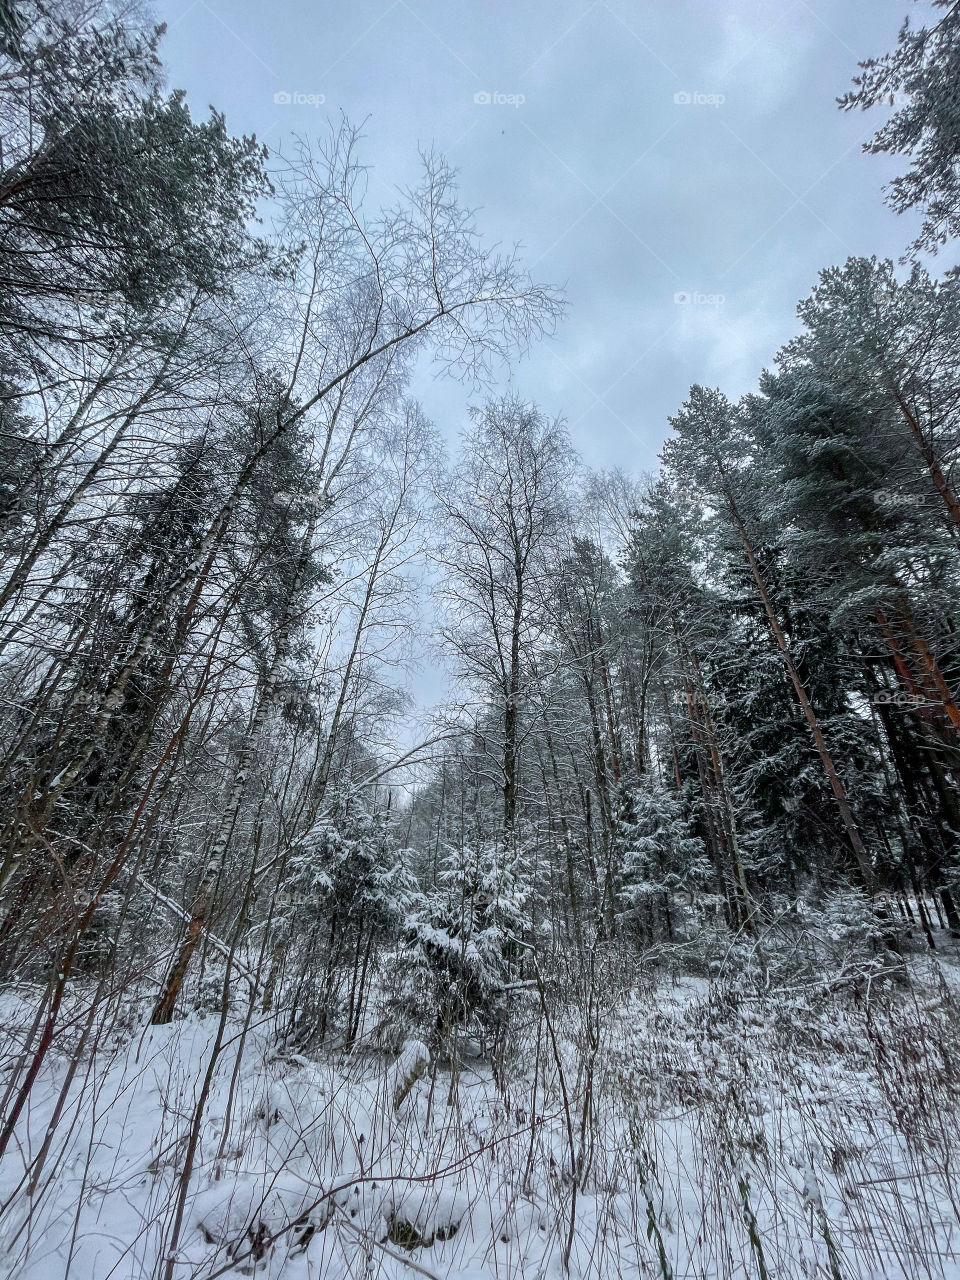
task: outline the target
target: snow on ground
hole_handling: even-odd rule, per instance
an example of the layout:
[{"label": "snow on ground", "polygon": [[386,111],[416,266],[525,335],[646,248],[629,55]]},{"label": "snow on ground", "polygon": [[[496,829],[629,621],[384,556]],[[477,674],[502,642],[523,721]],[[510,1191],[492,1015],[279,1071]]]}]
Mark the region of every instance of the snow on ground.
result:
[{"label": "snow on ground", "polygon": [[[198,1129],[199,1143],[172,1272],[176,1278],[246,1275],[291,1279],[427,1275],[474,1280],[517,1277],[741,1277],[846,1280],[960,1280],[960,1190],[953,1173],[960,1150],[957,973],[950,964],[915,961],[909,982],[878,981],[867,990],[789,989],[773,993],[707,980],[661,981],[597,1024],[570,1009],[552,1039],[532,1008],[527,1038],[499,1070],[477,1061],[453,1077],[444,1065],[423,1066],[424,1046],[410,1042],[398,1059],[362,1051],[315,1061],[276,1049],[273,1021],[230,1021]],[[13,1148],[0,1167],[0,1274],[23,1280],[161,1278],[191,1129],[219,1019],[208,1013],[165,1027],[116,1027],[79,1063],[46,1158],[37,1162],[71,1059],[64,1049],[37,1086]],[[30,1005],[23,995],[5,1000],[4,1023],[11,1035],[26,1024]]]}]

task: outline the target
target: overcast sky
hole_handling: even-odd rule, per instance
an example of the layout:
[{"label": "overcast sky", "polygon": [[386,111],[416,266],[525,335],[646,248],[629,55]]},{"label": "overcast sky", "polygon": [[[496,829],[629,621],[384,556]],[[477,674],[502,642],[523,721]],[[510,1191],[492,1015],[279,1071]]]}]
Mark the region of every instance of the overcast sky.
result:
[{"label": "overcast sky", "polygon": [[[860,153],[860,144],[884,113],[841,113],[833,100],[848,87],[858,59],[890,50],[907,9],[925,11],[906,0],[381,0],[163,0],[155,9],[169,27],[164,49],[172,86],[184,88],[196,112],[217,105],[233,132],[253,132],[273,150],[294,133],[319,134],[328,116],[366,122],[364,152],[385,201],[418,173],[418,148],[434,146],[457,167],[465,201],[480,210],[479,224],[491,239],[520,244],[536,276],[565,286],[571,309],[556,339],[542,345],[513,372],[516,390],[567,419],[575,443],[590,466],[650,469],[667,431],[666,421],[696,380],[740,394],[796,328],[795,304],[812,286],[819,268],[857,253],[899,257],[917,224],[884,208],[881,186],[902,163]],[[448,439],[461,428],[470,395],[459,385],[422,378],[414,389]]]},{"label": "overcast sky", "polygon": [[[921,21],[926,10],[910,0],[399,0],[162,0],[154,7],[169,29],[164,48],[171,86],[184,88],[196,112],[215,104],[233,132],[253,132],[273,150],[296,134],[319,135],[328,118],[365,122],[364,160],[374,168],[371,194],[388,202],[418,175],[418,150],[435,147],[458,169],[464,197],[490,240],[521,244],[535,277],[565,287],[570,311],[555,339],[541,344],[513,373],[513,388],[568,422],[573,441],[590,467],[649,471],[692,381],[720,386],[733,397],[747,390],[796,328],[795,303],[810,291],[819,269],[858,253],[899,258],[920,221],[893,215],[882,203],[882,187],[903,162],[860,152],[885,112],[845,114],[835,106],[863,58],[890,50],[908,9]],[[447,439],[454,442],[476,397],[459,384],[423,374],[412,389]],[[446,697],[452,686],[429,638],[433,630],[425,595],[420,664],[406,682],[422,710]],[[412,721],[399,736],[414,741],[421,731]]]}]

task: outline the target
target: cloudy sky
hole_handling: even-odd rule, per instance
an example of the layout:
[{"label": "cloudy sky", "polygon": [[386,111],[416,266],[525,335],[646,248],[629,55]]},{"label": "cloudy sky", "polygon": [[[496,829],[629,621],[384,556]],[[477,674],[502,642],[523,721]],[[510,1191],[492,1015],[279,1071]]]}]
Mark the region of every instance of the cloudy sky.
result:
[{"label": "cloudy sky", "polygon": [[[458,169],[463,194],[490,240],[521,245],[536,278],[564,286],[570,310],[558,334],[513,370],[512,387],[554,415],[562,415],[585,462],[595,469],[652,470],[675,411],[694,381],[720,386],[732,396],[747,390],[796,326],[795,307],[823,267],[859,253],[899,258],[920,222],[895,216],[882,204],[882,187],[903,162],[862,154],[861,145],[885,116],[843,113],[835,105],[862,59],[891,49],[908,9],[921,21],[927,9],[911,0],[334,0],[160,0],[155,9],[169,27],[165,51],[172,86],[184,88],[196,112],[217,105],[234,132],[254,133],[273,150],[288,147],[294,134],[317,136],[342,113],[365,128],[364,160],[372,167],[371,195],[392,203],[398,187],[416,180],[419,150],[437,148]],[[446,438],[454,442],[477,396],[447,377],[437,381],[424,369],[413,390]],[[451,693],[448,673],[433,644],[426,602],[421,661],[405,680],[419,707],[425,710]],[[419,731],[411,722],[400,736],[415,741]]]},{"label": "cloudy sky", "polygon": [[[317,135],[331,116],[365,123],[365,155],[384,200],[416,176],[419,148],[435,146],[457,167],[465,200],[480,211],[480,225],[492,240],[520,244],[537,277],[565,286],[571,310],[556,339],[542,346],[512,374],[516,390],[567,419],[576,444],[591,466],[649,469],[667,431],[666,422],[693,380],[741,393],[795,327],[795,303],[810,289],[819,268],[857,253],[899,257],[916,225],[882,206],[882,187],[899,163],[860,152],[883,113],[843,113],[834,106],[862,58],[890,49],[906,11],[925,12],[909,0],[328,0],[162,0],[156,9],[169,28],[165,49],[171,84],[185,89],[196,111],[216,104],[234,132],[254,132],[273,150],[298,133]],[[456,436],[471,396],[459,385],[423,377],[415,389],[445,436]]]}]

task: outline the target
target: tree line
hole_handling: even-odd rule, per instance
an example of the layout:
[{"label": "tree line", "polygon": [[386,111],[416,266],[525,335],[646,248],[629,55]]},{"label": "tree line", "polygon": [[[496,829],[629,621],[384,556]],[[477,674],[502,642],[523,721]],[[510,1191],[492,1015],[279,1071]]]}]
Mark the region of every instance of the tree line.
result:
[{"label": "tree line", "polygon": [[[424,352],[453,374],[482,382],[556,325],[563,303],[512,255],[487,249],[444,161],[426,155],[418,182],[389,208],[371,207],[356,133],[344,124],[285,158],[229,133],[221,115],[195,120],[182,94],[163,90],[159,30],[112,6],[25,1],[0,6],[0,276],[0,554],[0,981],[34,989],[37,1015],[5,1088],[0,1153],[6,1148],[66,1016],[92,1046],[134,991],[160,1025],[195,1007],[273,1014],[280,1037],[304,1047],[352,1044],[374,1022],[387,1038],[418,1033],[442,1048],[470,1035],[501,1053],[520,999],[546,1000],[552,983],[621,972],[664,949],[759,948],[776,924],[843,892],[877,921],[879,947],[908,929],[935,948],[938,929],[960,934],[960,575],[960,344],[959,277],[862,257],[826,270],[799,309],[800,331],[740,402],[697,385],[674,417],[656,477],[596,474],[576,455],[562,422],[515,395],[480,402],[452,460],[406,388]],[[947,242],[957,223],[954,101],[958,6],[945,4],[938,26],[904,30],[895,52],[864,67],[846,108],[908,94],[871,146],[915,157],[890,199],[926,214],[917,252]],[[411,710],[397,673],[422,650],[422,583],[434,584],[437,641],[456,680],[456,698],[412,750],[393,745]],[[412,794],[393,785],[413,768]]]}]

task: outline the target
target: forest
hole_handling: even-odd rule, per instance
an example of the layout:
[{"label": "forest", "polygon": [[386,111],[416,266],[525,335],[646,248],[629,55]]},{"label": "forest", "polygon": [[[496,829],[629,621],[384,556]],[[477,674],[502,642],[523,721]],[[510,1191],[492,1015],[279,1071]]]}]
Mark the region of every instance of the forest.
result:
[{"label": "forest", "polygon": [[[282,158],[165,86],[162,29],[112,0],[0,0],[0,1275],[26,1280],[362,1277],[951,1280],[960,1268],[960,273],[930,266],[960,234],[960,4],[937,0],[929,26],[906,24],[890,53],[852,68],[843,111],[889,104],[869,150],[902,158],[887,200],[924,218],[900,262],[858,256],[825,268],[798,306],[796,331],[742,399],[696,384],[671,419],[656,475],[597,470],[529,392],[503,391],[502,372],[564,323],[563,292],[530,276],[520,254],[489,247],[444,158],[410,149],[411,185],[390,205],[372,194],[361,131],[344,118]],[[410,393],[412,373],[424,359],[470,386],[474,410],[453,448]],[[450,674],[450,697],[422,716],[405,674],[436,651]]]}]

